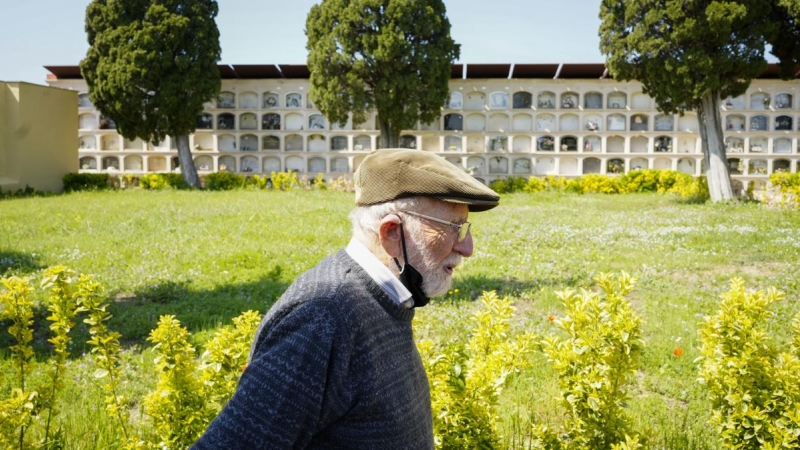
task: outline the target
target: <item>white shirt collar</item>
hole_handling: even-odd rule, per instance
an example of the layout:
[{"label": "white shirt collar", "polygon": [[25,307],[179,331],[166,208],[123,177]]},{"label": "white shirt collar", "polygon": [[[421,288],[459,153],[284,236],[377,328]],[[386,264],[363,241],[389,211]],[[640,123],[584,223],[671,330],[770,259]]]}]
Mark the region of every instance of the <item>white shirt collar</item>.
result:
[{"label": "white shirt collar", "polygon": [[345,250],[349,256],[359,264],[367,273],[382,289],[391,298],[397,303],[407,308],[413,307],[413,301],[411,293],[389,269],[362,243],[355,238],[351,238],[349,243]]}]

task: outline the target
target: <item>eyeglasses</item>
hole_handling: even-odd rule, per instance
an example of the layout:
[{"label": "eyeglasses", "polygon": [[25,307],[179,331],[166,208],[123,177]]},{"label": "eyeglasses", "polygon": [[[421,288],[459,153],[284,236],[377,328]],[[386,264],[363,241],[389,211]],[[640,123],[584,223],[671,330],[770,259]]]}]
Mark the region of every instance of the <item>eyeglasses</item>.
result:
[{"label": "eyeglasses", "polygon": [[429,220],[438,223],[450,226],[458,230],[457,240],[459,243],[465,240],[469,232],[471,224],[469,222],[457,223],[447,221],[433,217],[418,213],[409,211],[400,211],[403,213]]}]

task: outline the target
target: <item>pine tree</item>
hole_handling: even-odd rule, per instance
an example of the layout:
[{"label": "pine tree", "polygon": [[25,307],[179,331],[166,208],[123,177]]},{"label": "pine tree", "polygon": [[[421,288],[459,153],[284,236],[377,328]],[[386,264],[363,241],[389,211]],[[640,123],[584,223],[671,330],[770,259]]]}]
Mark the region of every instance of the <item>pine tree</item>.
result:
[{"label": "pine tree", "polygon": [[397,147],[401,131],[415,128],[417,121],[429,123],[439,118],[440,110],[448,95],[451,64],[460,56],[460,46],[450,36],[450,25],[443,0],[323,0],[320,4],[314,5],[308,15],[306,25],[307,44],[311,86],[310,97],[314,103],[332,123],[346,123],[351,113],[353,125],[365,122],[370,108],[377,110],[382,149]]},{"label": "pine tree", "polygon": [[86,29],[89,46],[86,57],[80,64],[82,74],[87,83],[91,100],[101,113],[115,122],[119,133],[129,139],[140,138],[148,142],[161,142],[169,135],[177,140],[179,160],[184,179],[188,185],[199,188],[199,181],[189,147],[188,135],[194,131],[198,115],[203,111],[203,104],[218,95],[221,83],[217,63],[220,58],[219,32],[215,22],[218,8],[216,0],[93,0],[86,9]]},{"label": "pine tree", "polygon": [[789,7],[800,8],[794,0],[601,0],[600,51],[607,56],[607,64],[613,77],[618,80],[636,80],[642,83],[644,92],[654,98],[663,113],[682,113],[687,110],[695,110],[698,117],[710,193],[713,201],[732,200],[733,193],[724,145],[719,100],[744,94],[753,78],[760,76],[767,67],[765,52],[768,43],[773,45],[773,54],[781,60],[782,76],[786,78],[795,76],[800,47],[796,17],[789,13]]}]

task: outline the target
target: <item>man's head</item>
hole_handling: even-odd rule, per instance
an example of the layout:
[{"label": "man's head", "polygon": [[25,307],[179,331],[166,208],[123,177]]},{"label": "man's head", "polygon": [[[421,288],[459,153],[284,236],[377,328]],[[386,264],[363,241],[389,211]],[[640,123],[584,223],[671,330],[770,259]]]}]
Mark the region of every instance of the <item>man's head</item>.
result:
[{"label": "man's head", "polygon": [[[352,213],[354,236],[367,246],[383,263],[397,274],[407,265],[413,266],[423,277],[422,290],[427,297],[442,295],[449,289],[453,271],[463,258],[471,256],[473,249],[473,241],[466,222],[470,211],[485,211],[498,205],[499,195],[444,159],[433,154],[417,150],[379,150],[366,157],[355,174],[357,208]],[[399,265],[398,260],[403,262],[402,269]]]}]

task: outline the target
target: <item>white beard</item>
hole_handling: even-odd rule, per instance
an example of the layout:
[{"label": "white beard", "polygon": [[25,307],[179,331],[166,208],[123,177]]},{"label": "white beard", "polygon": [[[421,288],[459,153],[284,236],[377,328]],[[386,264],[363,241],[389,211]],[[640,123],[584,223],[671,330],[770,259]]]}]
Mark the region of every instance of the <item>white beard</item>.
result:
[{"label": "white beard", "polygon": [[422,230],[417,226],[413,226],[408,229],[411,240],[414,244],[408,246],[409,259],[412,261],[412,265],[419,271],[423,278],[423,282],[422,289],[426,296],[431,297],[441,296],[447,293],[451,286],[452,280],[452,273],[448,274],[445,270],[445,267],[450,266],[454,268],[461,263],[462,259],[461,255],[457,253],[452,253],[440,263],[433,261],[425,246],[419,244],[425,242]]},{"label": "white beard", "polygon": [[446,294],[450,289],[452,282],[452,274],[448,274],[444,269],[447,265],[454,267],[460,264],[462,256],[457,254],[452,254],[445,259],[442,263],[435,267],[428,267],[427,264],[419,270],[423,277],[423,284],[422,289],[428,297],[434,297]]}]

